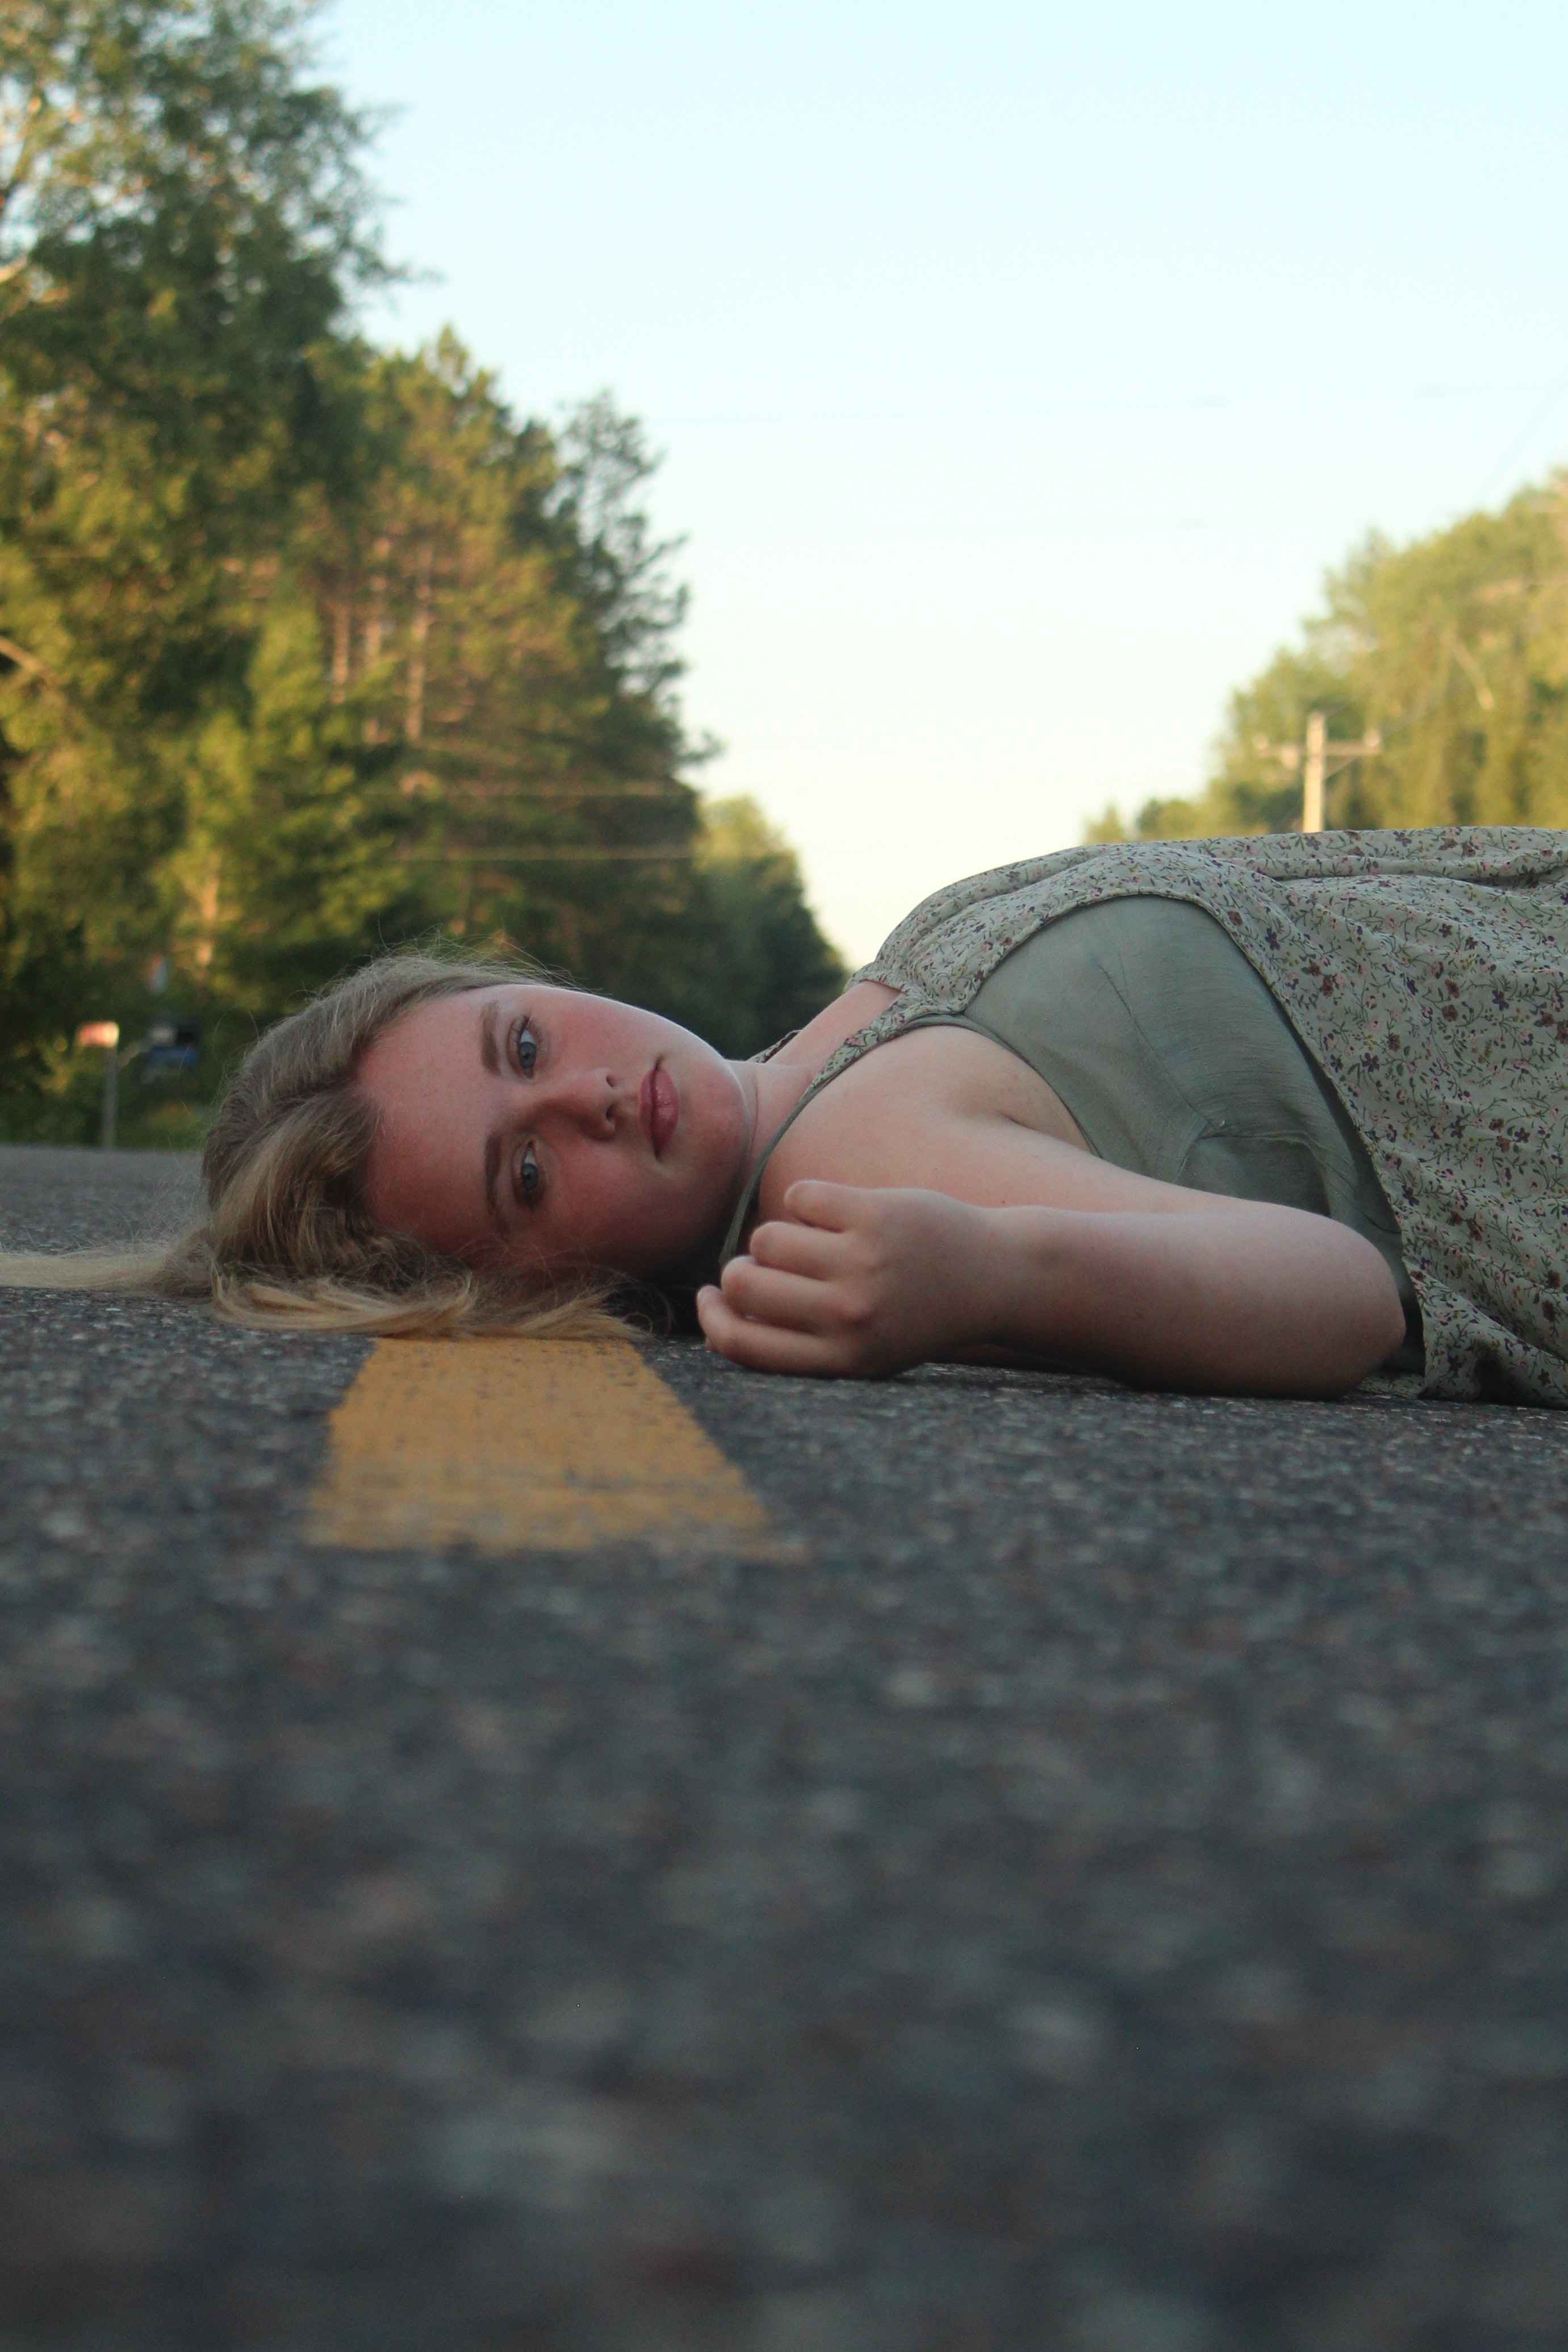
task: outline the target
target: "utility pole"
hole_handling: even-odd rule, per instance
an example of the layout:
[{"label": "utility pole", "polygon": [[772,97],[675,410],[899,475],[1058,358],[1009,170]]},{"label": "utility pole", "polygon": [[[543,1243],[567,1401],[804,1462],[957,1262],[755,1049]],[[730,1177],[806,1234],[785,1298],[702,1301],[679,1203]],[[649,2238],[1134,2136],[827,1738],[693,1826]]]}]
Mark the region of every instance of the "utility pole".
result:
[{"label": "utility pole", "polygon": [[120,1034],[119,1024],[111,1020],[83,1024],[77,1031],[76,1041],[78,1047],[96,1047],[104,1051],[101,1147],[107,1150],[115,1148],[120,1058],[118,1052]]},{"label": "utility pole", "polygon": [[1310,834],[1324,830],[1324,796],[1326,782],[1356,759],[1376,755],[1383,748],[1380,730],[1374,729],[1357,742],[1329,740],[1324,713],[1315,709],[1308,715],[1304,744],[1274,744],[1263,734],[1254,738],[1254,748],[1264,756],[1277,760],[1290,773],[1301,769],[1303,777],[1301,833]]},{"label": "utility pole", "polygon": [[[118,1024],[110,1020],[82,1024],[76,1032],[76,1045],[100,1049],[104,1052],[102,1108],[100,1132],[101,1148],[109,1151],[115,1148],[120,1071],[148,1050],[147,1040],[121,1050],[119,1045],[120,1032]],[[167,1024],[171,1040],[174,1034],[173,1024]],[[192,1066],[195,1059],[193,1052],[191,1056]]]}]

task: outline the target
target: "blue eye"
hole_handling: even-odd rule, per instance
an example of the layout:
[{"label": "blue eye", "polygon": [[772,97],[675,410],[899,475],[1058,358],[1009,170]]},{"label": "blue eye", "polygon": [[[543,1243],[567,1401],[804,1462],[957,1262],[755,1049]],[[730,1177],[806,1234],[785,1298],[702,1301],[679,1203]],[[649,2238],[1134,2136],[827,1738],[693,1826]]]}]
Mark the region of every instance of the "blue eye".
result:
[{"label": "blue eye", "polygon": [[531,1208],[536,1205],[541,1184],[541,1174],[531,1146],[525,1150],[519,1169],[518,1177],[519,1189],[525,1203]]},{"label": "blue eye", "polygon": [[538,1057],[538,1044],[526,1020],[519,1024],[515,1034],[514,1046],[515,1058],[522,1076],[530,1076],[534,1074]]}]

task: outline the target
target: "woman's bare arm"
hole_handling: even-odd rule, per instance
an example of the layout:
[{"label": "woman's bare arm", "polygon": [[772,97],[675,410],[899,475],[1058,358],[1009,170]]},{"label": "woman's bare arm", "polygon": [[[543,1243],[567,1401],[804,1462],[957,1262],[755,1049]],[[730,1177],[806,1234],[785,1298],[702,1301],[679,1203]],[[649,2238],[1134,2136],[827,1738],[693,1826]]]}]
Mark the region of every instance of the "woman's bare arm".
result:
[{"label": "woman's bare arm", "polygon": [[[710,1346],[754,1369],[826,1375],[873,1377],[975,1347],[1000,1347],[1164,1388],[1299,1396],[1341,1393],[1385,1360],[1404,1337],[1404,1313],[1391,1273],[1374,1245],[1347,1227],[1300,1211],[1148,1185],[1143,1206],[978,1205],[934,1191],[853,1186],[805,1180],[789,1186],[783,1216],[757,1228],[748,1255],[736,1259],[697,1304]],[[1073,1153],[1074,1195],[1145,1184]]]}]

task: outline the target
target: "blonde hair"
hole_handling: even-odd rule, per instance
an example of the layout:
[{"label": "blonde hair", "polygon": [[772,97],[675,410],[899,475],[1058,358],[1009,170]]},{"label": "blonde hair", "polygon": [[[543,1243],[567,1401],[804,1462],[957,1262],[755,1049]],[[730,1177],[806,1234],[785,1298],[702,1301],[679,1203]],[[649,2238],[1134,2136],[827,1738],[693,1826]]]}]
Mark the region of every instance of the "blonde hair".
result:
[{"label": "blonde hair", "polygon": [[522,1332],[567,1338],[627,1331],[625,1320],[606,1311],[616,1278],[589,1271],[549,1285],[513,1269],[480,1269],[377,1225],[363,1199],[366,1166],[378,1127],[375,1108],[352,1084],[358,1063],[373,1040],[418,1005],[448,995],[540,976],[535,967],[398,951],[374,960],[264,1034],[234,1073],[216,1108],[202,1160],[208,1210],[200,1223],[170,1243],[133,1249],[0,1258],[0,1282],[28,1287],[110,1289],[207,1304],[224,1318],[250,1326],[382,1334]]}]

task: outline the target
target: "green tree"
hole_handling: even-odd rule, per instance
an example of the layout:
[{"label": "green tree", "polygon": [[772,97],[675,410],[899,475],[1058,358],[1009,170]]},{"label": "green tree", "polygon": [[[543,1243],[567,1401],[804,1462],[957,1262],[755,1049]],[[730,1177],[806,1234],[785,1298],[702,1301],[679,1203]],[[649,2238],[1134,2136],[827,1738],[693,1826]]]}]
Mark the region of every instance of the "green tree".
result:
[{"label": "green tree", "polygon": [[737,1056],[751,1054],[804,1024],[843,987],[847,973],[842,960],[824,937],[809,905],[797,856],[748,796],[736,796],[707,804],[698,863],[706,886],[710,922],[716,926],[707,1002],[695,1004],[688,1016],[721,1050]]},{"label": "green tree", "polygon": [[384,274],[360,163],[367,123],[312,75],[307,8],[287,0],[16,0],[0,26],[0,1097],[6,1123],[73,1117],[68,1039],[78,1018],[110,1014],[133,1030],[153,1008],[149,973],[172,977],[170,1003],[207,1018],[209,1085],[229,1043],[380,944],[438,929],[479,947],[515,943],[593,985],[651,1003],[747,1052],[831,993],[838,974],[781,843],[703,813],[678,701],[684,597],[643,500],[654,463],[638,426],[601,394],[553,432],[511,415],[495,382],[450,334],[414,357],[375,354],[354,333],[353,299]]},{"label": "green tree", "polygon": [[[1344,762],[1329,781],[1326,814],[1330,825],[1366,827],[1465,823],[1568,824],[1568,472],[1517,497],[1499,515],[1479,514],[1400,550],[1374,536],[1327,580],[1323,610],[1306,624],[1301,648],[1281,650],[1255,681],[1233,695],[1206,790],[1190,801],[1149,802],[1131,822],[1134,838],[1290,830],[1300,822],[1300,781],[1258,746],[1302,741],[1309,712],[1322,710],[1333,737],[1353,742],[1376,733],[1384,746],[1377,755]],[[1124,820],[1113,807],[1091,829],[1090,838],[1124,838]]]},{"label": "green tree", "polygon": [[365,127],[331,91],[307,79],[299,11],[270,0],[11,0],[0,26],[0,961],[10,1083],[46,1073],[69,1000],[119,1012],[139,996],[133,974],[183,923],[169,889],[195,866],[184,853],[214,734],[244,701],[255,647],[258,586],[275,572],[295,487],[340,470],[354,442],[352,378],[339,328],[355,287],[380,269],[354,158]]},{"label": "green tree", "polygon": [[292,541],[292,570],[315,606],[332,698],[366,759],[378,762],[398,813],[395,872],[426,923],[476,942],[515,943],[603,987],[685,1001],[702,904],[692,870],[701,828],[696,793],[680,772],[692,758],[673,694],[680,666],[668,642],[685,601],[662,575],[666,551],[652,547],[636,496],[650,469],[632,425],[601,400],[558,441],[536,425],[515,423],[492,380],[449,333],[423,355],[367,361],[366,436],[377,463],[350,500],[316,499]]},{"label": "green tree", "polygon": [[375,212],[359,163],[370,121],[313,76],[307,31],[312,9],[290,0],[8,0],[0,32],[0,362],[16,392],[55,401],[68,387],[99,415],[144,423],[162,451],[217,493],[212,504],[233,522],[248,489],[270,510],[277,469],[314,474],[337,434],[331,344],[356,289],[386,275],[374,232]]}]

